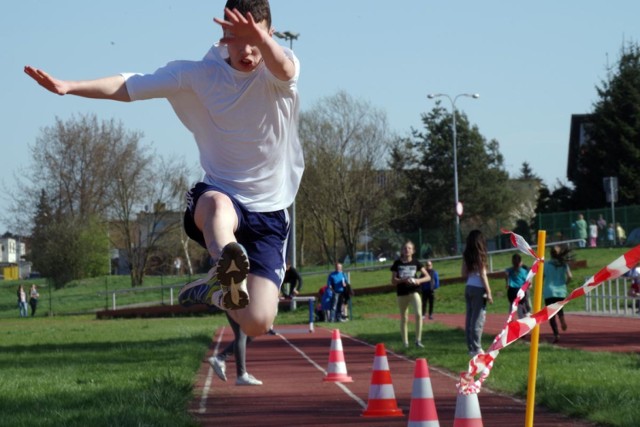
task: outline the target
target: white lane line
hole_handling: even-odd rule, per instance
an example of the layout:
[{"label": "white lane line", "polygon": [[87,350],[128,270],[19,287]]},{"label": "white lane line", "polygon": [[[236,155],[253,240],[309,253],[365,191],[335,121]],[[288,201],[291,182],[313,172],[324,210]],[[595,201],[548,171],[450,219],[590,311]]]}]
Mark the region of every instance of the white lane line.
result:
[{"label": "white lane line", "polygon": [[[322,373],[326,376],[327,372],[303,351],[299,348],[290,342],[287,338],[280,334],[281,339],[282,339],[296,351],[313,366]],[[362,408],[366,408],[367,404],[361,399],[353,393],[352,394],[351,390],[342,383],[338,382],[334,383],[346,394],[359,404]]]},{"label": "white lane line", "polygon": [[[213,374],[214,374],[213,369],[207,361],[209,367],[204,386],[203,387],[201,398],[199,406],[198,413],[202,414],[206,412],[207,400],[211,386]],[[218,353],[221,341],[225,331],[225,327],[222,327],[221,331],[218,337],[213,353],[214,355]]]}]

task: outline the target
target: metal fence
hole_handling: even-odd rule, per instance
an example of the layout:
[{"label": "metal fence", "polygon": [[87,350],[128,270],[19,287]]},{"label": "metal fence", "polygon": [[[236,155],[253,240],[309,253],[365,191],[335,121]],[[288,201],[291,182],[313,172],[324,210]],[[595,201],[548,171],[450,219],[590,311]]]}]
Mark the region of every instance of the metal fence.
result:
[{"label": "metal fence", "polygon": [[622,277],[614,280],[610,280],[593,289],[591,292],[585,295],[585,312],[593,314],[601,314],[631,317],[640,317],[640,299],[629,297],[628,294],[631,283],[630,279]]},{"label": "metal fence", "polygon": [[[555,213],[542,213],[537,215],[534,221],[537,229],[547,231],[547,240],[554,238],[577,238],[576,231],[574,224],[579,214],[583,215],[585,220],[588,222],[592,219],[597,221],[601,214],[607,224],[614,223],[620,223],[628,237],[633,230],[640,227],[640,206],[635,205],[633,206],[625,206],[612,208],[589,209]],[[606,243],[606,228],[603,233],[599,233],[598,240],[600,247]]]},{"label": "metal fence", "polygon": [[[149,287],[130,288],[99,292],[98,295],[103,297],[107,296],[106,300],[111,304],[105,304],[105,308],[115,310],[124,306],[128,307],[158,305],[174,305],[177,301],[177,292],[185,283],[179,283],[172,285]],[[131,303],[126,302],[127,297],[134,293],[146,293],[145,302]],[[120,296],[120,303],[116,302]]]}]

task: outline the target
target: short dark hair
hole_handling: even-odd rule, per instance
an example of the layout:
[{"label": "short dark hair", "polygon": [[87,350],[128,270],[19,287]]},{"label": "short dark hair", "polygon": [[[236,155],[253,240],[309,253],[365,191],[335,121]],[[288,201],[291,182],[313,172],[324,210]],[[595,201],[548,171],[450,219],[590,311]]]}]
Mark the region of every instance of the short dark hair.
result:
[{"label": "short dark hair", "polygon": [[236,9],[245,16],[249,12],[257,23],[264,21],[266,21],[267,26],[270,30],[272,23],[269,0],[227,0],[225,7],[232,10]]}]

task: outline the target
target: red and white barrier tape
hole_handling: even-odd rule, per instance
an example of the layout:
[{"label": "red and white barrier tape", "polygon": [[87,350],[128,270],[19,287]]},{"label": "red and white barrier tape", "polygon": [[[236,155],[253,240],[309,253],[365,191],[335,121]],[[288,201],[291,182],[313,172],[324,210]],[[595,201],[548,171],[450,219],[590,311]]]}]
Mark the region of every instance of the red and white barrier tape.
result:
[{"label": "red and white barrier tape", "polygon": [[581,297],[590,292],[604,282],[621,276],[640,262],[640,245],[634,247],[592,276],[580,287],[573,290],[565,300],[544,307],[539,311],[529,317],[518,319],[513,318],[519,302],[525,294],[538,270],[540,263],[544,262],[544,258],[538,258],[537,255],[522,237],[512,232],[504,232],[511,235],[510,239],[513,245],[521,251],[534,257],[535,261],[528,274],[525,282],[514,301],[504,327],[494,340],[487,352],[474,356],[469,363],[468,371],[460,373],[460,381],[457,385],[459,394],[465,394],[478,393],[484,380],[488,377],[500,350],[527,334],[537,325],[547,321],[552,317],[571,300]]}]

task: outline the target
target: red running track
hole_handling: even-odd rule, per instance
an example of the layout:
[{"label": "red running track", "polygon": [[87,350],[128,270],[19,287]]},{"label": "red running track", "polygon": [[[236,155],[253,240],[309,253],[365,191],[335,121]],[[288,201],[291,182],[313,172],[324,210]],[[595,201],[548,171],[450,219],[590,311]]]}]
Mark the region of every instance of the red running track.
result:
[{"label": "red running track", "polygon": [[[195,389],[196,397],[189,408],[203,426],[274,426],[331,426],[360,425],[376,427],[407,426],[415,362],[386,350],[397,404],[405,414],[401,417],[365,418],[360,415],[367,406],[375,350],[374,346],[343,335],[341,339],[348,373],[353,379],[353,383],[331,383],[322,381],[326,373],[331,342],[331,329],[318,328],[311,334],[305,326],[278,326],[279,336],[266,335],[254,340],[248,347],[247,367],[249,372],[264,382],[263,386],[235,386],[235,365],[233,361],[227,361],[228,382],[222,382],[213,372],[205,357],[199,372]],[[478,396],[484,426],[524,426],[525,402],[501,395],[484,388]],[[444,427],[453,425],[456,401],[456,377],[429,365],[432,387],[440,425]],[[573,420],[537,407],[535,417],[535,426],[589,426],[589,423]],[[226,345],[232,338],[231,328],[225,327],[216,331],[208,357]]]},{"label": "red running track", "polygon": [[[560,330],[560,338],[557,346],[592,351],[600,351],[640,353],[640,316],[628,317],[612,317],[601,315],[588,315],[580,313],[565,313],[565,317],[568,327],[566,331]],[[487,314],[484,330],[485,336],[495,337],[503,328],[507,317],[506,314]],[[449,326],[464,329],[464,315],[456,314],[435,314],[435,322],[439,322]],[[548,322],[540,325],[540,343],[551,343],[554,335]]]}]

